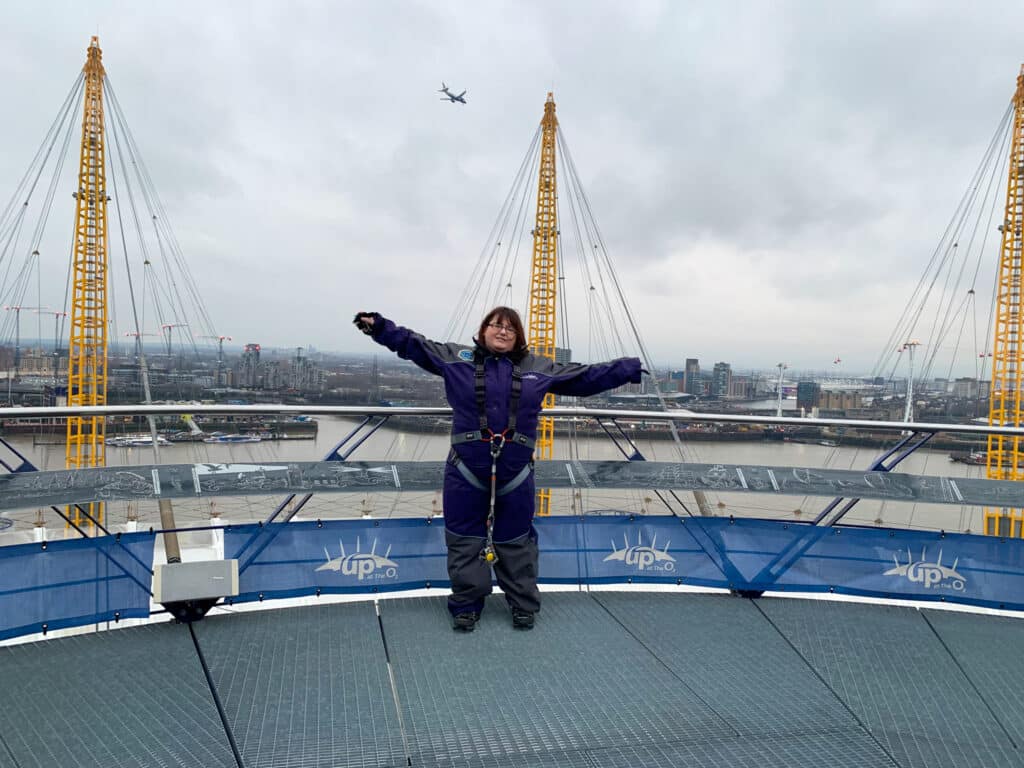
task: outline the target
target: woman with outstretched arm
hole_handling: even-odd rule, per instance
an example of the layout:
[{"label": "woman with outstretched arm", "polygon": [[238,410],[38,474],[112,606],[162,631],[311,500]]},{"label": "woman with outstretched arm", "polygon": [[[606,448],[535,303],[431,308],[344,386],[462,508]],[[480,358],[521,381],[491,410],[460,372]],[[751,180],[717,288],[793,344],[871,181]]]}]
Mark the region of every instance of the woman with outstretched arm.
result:
[{"label": "woman with outstretched arm", "polygon": [[537,535],[533,525],[535,498],[533,452],[541,406],[546,393],[587,397],[629,382],[640,383],[642,362],[637,358],[623,358],[593,365],[561,364],[529,352],[519,314],[509,307],[496,307],[484,316],[473,346],[432,341],[373,312],[357,312],[354,322],[359,329],[401,357],[444,379],[446,398],[453,411],[452,442],[444,474],[443,501],[448,572],[453,590],[447,604],[456,630],[473,631],[492,587],[491,568],[510,607],[514,628],[531,629],[540,606]]}]

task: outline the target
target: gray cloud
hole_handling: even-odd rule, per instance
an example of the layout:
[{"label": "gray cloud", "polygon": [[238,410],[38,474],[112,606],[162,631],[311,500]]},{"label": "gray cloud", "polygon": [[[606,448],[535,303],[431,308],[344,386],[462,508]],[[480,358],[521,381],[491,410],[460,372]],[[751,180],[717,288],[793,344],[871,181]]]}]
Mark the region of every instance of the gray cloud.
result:
[{"label": "gray cloud", "polygon": [[[839,352],[854,367],[870,368],[935,246],[1011,96],[1020,64],[1019,35],[1024,6],[996,1],[974,10],[955,2],[708,2],[542,2],[477,4],[411,2],[187,3],[164,7],[122,2],[62,3],[8,10],[1,36],[7,53],[0,64],[13,114],[0,163],[1,199],[10,194],[82,64],[89,35],[99,31],[109,75],[220,333],[269,345],[308,344],[342,350],[366,349],[346,324],[353,310],[376,308],[428,333],[442,333],[541,116],[544,95],[554,89],[561,125],[607,243],[654,357],[668,364],[696,355],[758,366],[785,358],[807,367],[824,366]],[[71,210],[56,208],[50,274],[62,274]],[[442,81],[468,92],[468,106],[441,103],[434,92]],[[578,306],[571,327],[583,334],[586,310]]]}]

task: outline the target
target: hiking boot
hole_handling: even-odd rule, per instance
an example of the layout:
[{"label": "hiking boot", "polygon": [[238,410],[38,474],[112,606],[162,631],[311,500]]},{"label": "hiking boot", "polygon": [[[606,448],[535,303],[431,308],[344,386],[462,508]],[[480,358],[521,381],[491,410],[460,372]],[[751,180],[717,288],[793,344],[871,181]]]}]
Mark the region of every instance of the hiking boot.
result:
[{"label": "hiking boot", "polygon": [[535,617],[534,613],[528,612],[514,607],[511,609],[512,615],[512,622],[515,629],[529,630],[533,628]]},{"label": "hiking boot", "polygon": [[479,613],[475,612],[464,612],[453,616],[453,629],[458,631],[469,632],[473,631],[479,618]]}]

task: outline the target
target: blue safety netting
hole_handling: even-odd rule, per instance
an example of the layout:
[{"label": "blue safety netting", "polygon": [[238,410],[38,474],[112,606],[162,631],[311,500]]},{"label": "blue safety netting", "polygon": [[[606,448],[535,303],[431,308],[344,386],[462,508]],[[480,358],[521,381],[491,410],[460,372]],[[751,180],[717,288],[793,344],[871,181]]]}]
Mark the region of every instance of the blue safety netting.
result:
[{"label": "blue safety netting", "polygon": [[105,621],[115,621],[125,618],[142,618],[150,616],[150,590],[155,536],[149,532],[0,547],[0,639]]},{"label": "blue safety netting", "polygon": [[[548,517],[536,519],[541,548],[540,577],[542,582],[581,584],[616,583],[665,583],[757,591],[831,592],[902,599],[945,601],[1024,610],[1024,541],[938,532],[845,527],[818,527],[807,524],[752,519],[598,516],[594,517]],[[240,601],[315,594],[377,592],[448,586],[442,522],[400,519],[311,522],[231,527],[225,533],[226,556],[240,559]]]}]

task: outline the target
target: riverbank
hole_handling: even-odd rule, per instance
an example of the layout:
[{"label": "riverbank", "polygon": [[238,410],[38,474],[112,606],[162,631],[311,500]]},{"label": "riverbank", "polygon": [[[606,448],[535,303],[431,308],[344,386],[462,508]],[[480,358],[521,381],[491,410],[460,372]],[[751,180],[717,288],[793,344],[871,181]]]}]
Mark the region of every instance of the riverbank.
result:
[{"label": "riverbank", "polygon": [[[199,442],[215,433],[226,435],[252,435],[263,441],[292,440],[316,440],[319,429],[318,422],[314,419],[301,420],[267,417],[227,417],[215,420],[194,419],[198,432],[192,431],[180,417],[162,417],[156,417],[157,434],[171,442]],[[65,444],[67,427],[64,419],[19,419],[7,421],[0,425],[0,437],[31,437],[34,444],[43,445]],[[149,425],[144,417],[110,417],[106,423],[106,438],[149,432]]]},{"label": "riverbank", "polygon": [[[687,442],[767,442],[778,441],[835,446],[868,447],[888,447],[897,443],[901,436],[896,431],[836,430],[825,427],[782,427],[734,426],[716,427],[709,425],[679,424],[677,429],[680,439]],[[451,429],[448,419],[393,416],[388,419],[388,426],[402,431],[423,434],[446,434]],[[616,423],[631,440],[673,440],[670,428],[663,422],[648,422],[632,420],[621,420]],[[581,437],[605,437],[607,432],[597,422],[591,419],[573,421],[560,419],[555,421],[555,436],[560,438]],[[953,434],[939,433],[926,443],[931,449],[969,452],[983,450],[988,446],[985,440],[976,438],[962,438]],[[609,431],[617,435],[615,425],[606,422]]]}]

